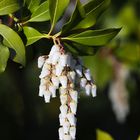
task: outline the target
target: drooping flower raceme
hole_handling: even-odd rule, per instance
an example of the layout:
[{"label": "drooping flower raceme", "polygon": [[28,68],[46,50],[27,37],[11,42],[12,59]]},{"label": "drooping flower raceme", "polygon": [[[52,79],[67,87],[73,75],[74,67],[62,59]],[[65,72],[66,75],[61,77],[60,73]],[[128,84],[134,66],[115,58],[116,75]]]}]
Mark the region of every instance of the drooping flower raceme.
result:
[{"label": "drooping flower raceme", "polygon": [[59,91],[60,101],[61,104],[60,109],[59,119],[60,121],[60,127],[58,131],[59,133],[59,140],[75,140],[76,130],[76,119],[75,115],[76,115],[78,99],[80,91],[81,90],[86,91],[84,92],[88,95],[92,94],[93,97],[97,96],[96,95],[96,86],[93,82],[90,72],[90,70],[85,68],[79,58],[74,58],[71,53],[66,53],[64,49],[61,45],[53,45],[53,46],[48,56],[40,56],[38,59],[38,67],[43,69],[42,70],[40,76],[39,75],[40,81],[39,92],[39,96],[44,97],[46,103],[49,103],[51,99],[52,98],[56,97],[56,92]]}]

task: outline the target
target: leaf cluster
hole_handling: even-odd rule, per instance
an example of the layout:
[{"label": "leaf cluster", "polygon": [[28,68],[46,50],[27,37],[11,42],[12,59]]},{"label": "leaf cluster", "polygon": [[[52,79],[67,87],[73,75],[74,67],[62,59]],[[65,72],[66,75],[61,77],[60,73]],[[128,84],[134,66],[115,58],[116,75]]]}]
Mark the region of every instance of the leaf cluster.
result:
[{"label": "leaf cluster", "polygon": [[[40,39],[44,38],[52,40],[55,44],[60,43],[65,46],[66,50],[68,50],[77,55],[93,55],[96,51],[99,46],[103,46],[116,36],[120,30],[120,28],[106,29],[95,30],[94,27],[98,18],[108,7],[110,3],[110,0],[91,0],[85,4],[81,4],[80,0],[75,0],[75,6],[71,16],[68,21],[62,27],[59,32],[55,32],[55,29],[59,21],[63,16],[70,3],[70,0],[23,0],[22,2],[18,0],[0,0],[0,17],[8,17],[12,21],[12,25],[8,23],[8,25],[2,21],[0,24],[0,33],[1,37],[0,48],[0,72],[4,71],[9,57],[10,57],[11,49],[14,50],[15,54],[12,58],[15,62],[25,65],[25,55],[26,57],[25,46],[31,45]],[[40,23],[43,22],[50,22],[50,28],[48,32],[44,30],[45,33],[41,33],[38,29],[31,27],[32,23]],[[27,41],[25,41],[20,35],[21,32],[23,32],[25,36]],[[28,11],[26,15],[22,16],[23,11],[27,11]],[[13,27],[19,27],[17,29]]]}]

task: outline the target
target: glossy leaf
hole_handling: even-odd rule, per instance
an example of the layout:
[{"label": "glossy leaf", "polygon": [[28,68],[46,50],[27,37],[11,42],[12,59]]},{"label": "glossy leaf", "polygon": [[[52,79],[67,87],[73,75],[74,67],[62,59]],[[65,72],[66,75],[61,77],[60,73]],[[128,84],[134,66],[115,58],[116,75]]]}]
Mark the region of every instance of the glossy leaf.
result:
[{"label": "glossy leaf", "polygon": [[[94,1],[89,2],[89,4],[85,5],[86,13],[87,11],[85,18],[78,23],[73,29],[73,30],[78,29],[83,29],[91,27],[96,23],[97,19],[103,12],[104,11],[106,10],[110,3],[110,0],[98,0],[98,2]],[[91,9],[89,8],[91,7],[88,7],[92,5],[95,7],[92,7],[91,11],[88,11],[87,8]]]},{"label": "glossy leaf", "polygon": [[5,71],[6,65],[7,67],[7,63],[9,56],[9,49],[3,45],[1,43],[0,45],[0,73]]},{"label": "glossy leaf", "polygon": [[26,34],[27,41],[26,46],[30,45],[34,43],[40,39],[44,37],[42,34],[35,29],[31,27],[26,26],[24,27],[23,28],[25,36]]},{"label": "glossy leaf", "polygon": [[24,3],[28,4],[27,5],[27,7],[32,13],[39,7],[41,0],[24,0]]},{"label": "glossy leaf", "polygon": [[94,46],[101,46],[106,44],[107,43],[117,35],[120,30],[120,28],[118,28],[114,29],[116,28],[112,29],[98,30],[89,30],[78,34],[73,36],[62,38],[64,40],[69,40],[83,45]]},{"label": "glossy leaf", "polygon": [[20,8],[18,3],[17,0],[0,0],[0,15],[6,15],[12,13],[16,11]]},{"label": "glossy leaf", "polygon": [[75,43],[65,43],[63,44],[67,47],[65,48],[69,50],[67,51],[69,51],[73,54],[81,56],[87,56],[94,55],[96,52],[98,48],[94,48],[90,46],[86,46]]},{"label": "glossy leaf", "polygon": [[62,29],[62,33],[60,34],[64,34],[68,32],[66,31],[69,31],[79,23],[79,21],[80,21],[85,17],[85,13],[84,9],[81,4],[79,0],[76,0],[75,8],[73,13],[69,21],[64,25]]},{"label": "glossy leaf", "polygon": [[70,0],[49,0],[49,8],[51,23],[52,23],[51,27],[51,31],[52,31],[55,25],[59,18],[60,18],[67,7],[69,3]]},{"label": "glossy leaf", "polygon": [[25,50],[24,45],[19,35],[13,30],[9,27],[5,25],[1,24],[0,25],[0,35],[4,37],[3,38],[7,41],[10,46],[7,46],[13,49],[14,51],[15,49],[16,55],[14,58],[14,61],[23,65],[25,65]]},{"label": "glossy leaf", "polygon": [[28,21],[31,22],[37,22],[46,21],[50,19],[49,10],[49,4],[47,0],[46,2],[42,3],[33,13],[31,16],[30,20]]}]

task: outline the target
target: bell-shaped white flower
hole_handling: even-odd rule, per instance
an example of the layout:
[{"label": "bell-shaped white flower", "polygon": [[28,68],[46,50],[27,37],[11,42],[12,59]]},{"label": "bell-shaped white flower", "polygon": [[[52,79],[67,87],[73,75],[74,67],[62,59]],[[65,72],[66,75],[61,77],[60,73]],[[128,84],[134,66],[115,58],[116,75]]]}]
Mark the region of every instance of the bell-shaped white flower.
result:
[{"label": "bell-shaped white flower", "polygon": [[76,122],[75,117],[73,113],[68,113],[67,116],[67,118],[72,126],[75,126],[76,124]]},{"label": "bell-shaped white flower", "polygon": [[43,78],[49,75],[50,73],[50,67],[51,69],[50,65],[45,62],[44,66],[43,67],[40,75],[39,78]]},{"label": "bell-shaped white flower", "polygon": [[62,87],[67,88],[67,84],[68,80],[67,82],[67,76],[63,75],[64,76],[60,76],[59,79],[62,86]]},{"label": "bell-shaped white flower", "polygon": [[39,96],[42,97],[43,97],[44,94],[46,90],[46,86],[44,85],[40,85],[39,88]]},{"label": "bell-shaped white flower", "polygon": [[72,113],[75,114],[76,114],[77,108],[77,103],[73,101],[71,102],[70,103],[70,108]]},{"label": "bell-shaped white flower", "polygon": [[50,55],[55,55],[55,53],[60,51],[60,49],[58,45],[53,45],[49,54]]},{"label": "bell-shaped white flower", "polygon": [[70,126],[70,123],[67,121],[65,121],[63,125],[64,133],[67,134],[68,134]]},{"label": "bell-shaped white flower", "polygon": [[66,117],[68,109],[67,105],[61,105],[60,108],[61,113],[64,118]]},{"label": "bell-shaped white flower", "polygon": [[52,61],[51,63],[54,65],[56,65],[58,62],[61,55],[60,52],[56,52],[55,54],[50,56]]},{"label": "bell-shaped white flower", "polygon": [[56,87],[54,85],[50,85],[49,88],[50,93],[51,92],[53,98],[57,97],[56,96]]},{"label": "bell-shaped white flower", "polygon": [[44,94],[44,98],[46,103],[49,103],[50,101],[51,96],[51,92],[47,90],[46,91]]},{"label": "bell-shaped white flower", "polygon": [[75,81],[76,77],[76,73],[74,71],[70,71],[69,74],[69,78],[72,82],[73,84]]},{"label": "bell-shaped white flower", "polygon": [[60,94],[60,101],[62,105],[67,103],[68,99],[67,95],[66,94],[62,94],[61,96]]},{"label": "bell-shaped white flower", "polygon": [[85,88],[87,81],[85,78],[81,78],[80,85],[81,88]]},{"label": "bell-shaped white flower", "polygon": [[76,132],[76,128],[77,127],[73,126],[71,127],[70,128],[70,134],[73,140],[74,139],[75,140]]},{"label": "bell-shaped white flower", "polygon": [[74,90],[71,90],[70,93],[71,98],[76,102],[77,102],[78,98],[78,92]]},{"label": "bell-shaped white flower", "polygon": [[84,73],[84,74],[87,79],[87,80],[91,80],[91,74],[89,69],[86,69]]},{"label": "bell-shaped white flower", "polygon": [[60,126],[63,126],[66,120],[62,115],[60,112],[59,117]]},{"label": "bell-shaped white flower", "polygon": [[67,65],[68,59],[68,55],[66,54],[62,54],[60,57],[59,61],[59,65],[62,65],[60,66],[65,67]]},{"label": "bell-shaped white flower", "polygon": [[67,89],[63,87],[60,87],[59,90],[60,96],[62,94],[66,94],[67,93]]},{"label": "bell-shaped white flower", "polygon": [[54,86],[56,86],[58,89],[59,85],[59,78],[55,76],[52,76],[51,80]]},{"label": "bell-shaped white flower", "polygon": [[60,127],[58,131],[59,133],[59,140],[64,140],[64,134],[65,136],[63,128],[64,127]]},{"label": "bell-shaped white flower", "polygon": [[60,76],[61,75],[64,68],[65,67],[60,66],[62,65],[57,64],[55,68],[56,68],[55,73],[56,76]]},{"label": "bell-shaped white flower", "polygon": [[70,135],[64,135],[64,140],[72,140]]},{"label": "bell-shaped white flower", "polygon": [[97,88],[96,85],[92,85],[91,90],[92,96],[95,97],[96,97],[96,92]]},{"label": "bell-shaped white flower", "polygon": [[81,76],[82,78],[83,73],[82,75],[82,66],[80,65],[76,65],[75,68],[76,72],[80,78]]},{"label": "bell-shaped white flower", "polygon": [[85,91],[87,96],[88,95],[89,96],[91,92],[91,86],[92,85],[88,84],[85,86]]},{"label": "bell-shaped white flower", "polygon": [[38,68],[41,68],[44,64],[46,59],[45,56],[40,56],[38,59]]}]

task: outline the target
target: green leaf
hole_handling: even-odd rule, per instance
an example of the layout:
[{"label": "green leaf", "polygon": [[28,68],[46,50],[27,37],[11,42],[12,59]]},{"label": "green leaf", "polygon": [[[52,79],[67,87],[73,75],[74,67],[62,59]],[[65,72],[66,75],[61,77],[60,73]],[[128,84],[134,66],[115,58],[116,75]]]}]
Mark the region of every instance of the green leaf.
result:
[{"label": "green leaf", "polygon": [[[96,1],[92,1],[85,5],[84,8],[85,8],[87,13],[86,14],[85,18],[78,23],[73,29],[73,30],[78,29],[83,29],[91,27],[94,25],[95,25],[96,22],[98,17],[106,10],[110,3],[110,0],[94,0]],[[94,6],[92,8],[90,12],[89,10],[92,5]]]},{"label": "green leaf", "polygon": [[17,0],[0,0],[0,15],[6,15],[12,13],[16,11],[20,8],[18,3]]},{"label": "green leaf", "polygon": [[44,37],[43,34],[42,34],[35,29],[31,27],[25,26],[23,28],[25,36],[26,34],[27,41],[26,46],[30,45],[34,43],[40,39]]},{"label": "green leaf", "polygon": [[5,69],[7,65],[7,63],[9,56],[10,52],[9,54],[9,49],[3,45],[1,43],[0,45],[0,73],[5,71]]},{"label": "green leaf", "polygon": [[10,46],[7,46],[15,50],[16,54],[15,58],[14,56],[14,61],[23,65],[25,65],[25,48],[23,43],[19,35],[13,30],[9,27],[5,25],[1,24],[0,25],[0,35],[4,37],[3,38],[7,41]]},{"label": "green leaf", "polygon": [[33,13],[31,16],[30,20],[28,21],[31,22],[37,22],[46,21],[50,19],[49,10],[49,4],[47,0],[46,2],[42,3]]},{"label": "green leaf", "polygon": [[73,54],[81,56],[87,56],[94,55],[96,52],[98,48],[94,48],[90,46],[86,46],[75,43],[67,43],[69,42],[63,44],[67,47],[65,48],[69,50],[67,51],[69,51]]},{"label": "green leaf", "polygon": [[75,42],[81,44],[91,46],[101,46],[106,44],[117,35],[120,30],[120,28],[115,28],[113,29],[96,30],[89,30],[78,34],[73,36],[70,36],[62,38],[62,40],[65,40],[63,41],[67,40]]},{"label": "green leaf", "polygon": [[60,18],[67,7],[69,3],[70,0],[49,0],[49,10],[52,26],[51,24],[51,28],[50,33],[52,31],[58,19]]},{"label": "green leaf", "polygon": [[64,34],[71,30],[72,28],[76,26],[79,22],[80,21],[85,17],[85,13],[84,9],[81,4],[79,0],[76,0],[75,8],[73,13],[69,21],[64,25],[62,29],[62,33],[60,34]]},{"label": "green leaf", "polygon": [[24,3],[28,4],[27,5],[27,7],[32,13],[39,7],[41,0],[24,0]]}]

